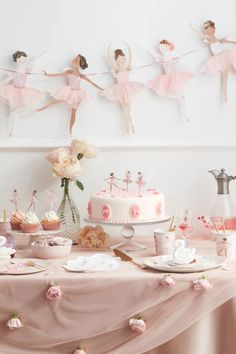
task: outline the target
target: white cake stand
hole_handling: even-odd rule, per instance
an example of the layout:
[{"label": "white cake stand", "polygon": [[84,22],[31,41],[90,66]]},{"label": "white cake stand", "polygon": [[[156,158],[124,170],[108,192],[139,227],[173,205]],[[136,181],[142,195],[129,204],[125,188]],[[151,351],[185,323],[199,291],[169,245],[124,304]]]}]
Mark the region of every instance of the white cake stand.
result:
[{"label": "white cake stand", "polygon": [[38,232],[34,233],[23,233],[22,231],[18,230],[12,230],[10,231],[13,236],[18,236],[20,237],[25,236],[29,237],[29,245],[33,242],[34,242],[43,237],[44,236],[51,236],[59,234],[63,232],[64,230],[62,229],[58,229],[60,230],[39,230]]},{"label": "white cake stand", "polygon": [[95,224],[101,224],[111,226],[123,226],[121,232],[122,237],[126,240],[125,241],[115,245],[111,247],[112,249],[117,248],[124,251],[128,252],[137,251],[141,250],[146,249],[146,246],[135,242],[132,240],[135,235],[135,227],[140,226],[163,223],[169,221],[171,218],[171,216],[167,215],[162,218],[148,222],[142,222],[120,223],[101,221],[85,218],[84,221]]}]

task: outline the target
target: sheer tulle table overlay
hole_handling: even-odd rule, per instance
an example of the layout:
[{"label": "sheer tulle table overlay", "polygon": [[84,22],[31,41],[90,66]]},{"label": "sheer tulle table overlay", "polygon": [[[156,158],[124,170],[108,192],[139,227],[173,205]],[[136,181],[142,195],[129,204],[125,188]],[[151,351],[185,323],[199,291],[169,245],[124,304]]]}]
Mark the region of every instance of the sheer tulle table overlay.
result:
[{"label": "sheer tulle table overlay", "polygon": [[[139,354],[143,353],[172,354],[180,353],[185,354],[198,354],[196,344],[200,339],[201,345],[201,354],[213,354],[220,352],[216,347],[222,345],[217,334],[221,327],[228,328],[221,336],[222,342],[227,336],[227,344],[231,349],[224,348],[224,354],[231,354],[236,352],[234,336],[228,334],[236,330],[236,323],[233,313],[236,317],[236,268],[229,270],[217,269],[206,272],[209,280],[213,288],[205,292],[198,292],[193,290],[193,281],[199,279],[200,273],[182,274],[172,274],[176,286],[166,288],[160,284],[164,274],[150,269],[141,269],[132,264],[123,262],[121,267],[107,272],[87,273],[74,273],[68,272],[60,266],[66,263],[67,259],[62,260],[51,260],[54,266],[42,273],[16,276],[0,275],[0,354],[72,354],[77,347],[81,344],[89,354]],[[146,331],[141,334],[134,333],[129,327],[129,320],[138,314],[146,321]],[[155,255],[153,237],[141,238],[142,242],[146,242],[148,247],[144,252],[131,255],[140,262],[144,258]],[[11,313],[17,313],[22,321],[24,327],[11,331],[6,326],[6,322]],[[59,285],[62,291],[62,296],[56,300],[49,301],[46,295],[47,289],[53,283]],[[205,241],[198,241],[194,246],[198,248],[198,253],[213,254],[214,245]],[[70,260],[82,255],[95,254],[87,252],[80,251],[74,245]],[[25,249],[17,252],[17,257],[31,258],[30,250]],[[208,335],[203,342],[198,336],[200,332]],[[175,351],[181,342],[181,351]],[[202,322],[207,329],[202,330]],[[204,345],[208,345],[205,352]]]}]

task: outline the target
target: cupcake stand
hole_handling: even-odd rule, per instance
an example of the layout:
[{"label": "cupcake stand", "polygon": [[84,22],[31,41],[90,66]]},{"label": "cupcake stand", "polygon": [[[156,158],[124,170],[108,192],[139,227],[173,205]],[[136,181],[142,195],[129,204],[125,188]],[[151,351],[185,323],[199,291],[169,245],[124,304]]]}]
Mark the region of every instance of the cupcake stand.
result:
[{"label": "cupcake stand", "polygon": [[20,231],[16,230],[12,230],[8,231],[13,235],[14,238],[21,238],[25,237],[29,238],[29,240],[28,245],[30,246],[32,242],[36,242],[37,241],[41,238],[45,236],[49,236],[60,235],[64,230],[62,229],[58,229],[60,230],[39,230],[38,232],[34,233],[24,233]]},{"label": "cupcake stand", "polygon": [[172,218],[168,215],[165,215],[164,217],[148,222],[140,222],[124,223],[120,222],[118,223],[94,220],[89,218],[85,218],[84,221],[91,223],[112,226],[117,226],[121,227],[122,225],[121,233],[122,237],[126,240],[125,241],[115,245],[111,247],[112,249],[117,248],[127,252],[136,251],[146,249],[146,246],[135,242],[133,242],[133,238],[135,235],[135,228],[139,226],[142,226],[154,224],[160,224],[168,221]]}]

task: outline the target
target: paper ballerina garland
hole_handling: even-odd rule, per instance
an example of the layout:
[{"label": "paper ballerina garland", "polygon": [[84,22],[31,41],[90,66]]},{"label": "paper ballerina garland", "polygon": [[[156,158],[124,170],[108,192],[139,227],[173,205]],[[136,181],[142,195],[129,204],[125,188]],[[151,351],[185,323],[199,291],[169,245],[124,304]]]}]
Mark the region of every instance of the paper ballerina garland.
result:
[{"label": "paper ballerina garland", "polygon": [[114,77],[116,78],[117,82],[114,86],[106,88],[103,92],[103,96],[109,100],[117,101],[121,106],[125,123],[125,133],[129,134],[130,132],[135,133],[135,128],[132,117],[131,108],[131,104],[135,96],[142,91],[145,86],[141,83],[137,82],[129,81],[129,72],[131,68],[131,62],[132,60],[131,51],[128,45],[126,44],[128,51],[128,55],[126,55],[122,49],[116,49],[113,54],[111,50],[111,45],[109,45],[108,50],[108,58],[111,66],[113,70],[112,72]]},{"label": "paper ballerina garland", "polygon": [[72,67],[60,73],[50,74],[45,71],[44,70],[44,74],[49,77],[64,77],[68,79],[68,84],[57,88],[49,92],[50,96],[54,99],[49,103],[36,111],[41,111],[50,107],[53,105],[61,103],[68,105],[71,110],[70,122],[69,127],[69,132],[71,136],[72,130],[76,120],[77,111],[80,105],[90,100],[93,97],[87,93],[81,86],[81,79],[86,81],[98,89],[102,91],[102,88],[92,81],[89,78],[82,74],[80,70],[85,70],[88,66],[87,62],[85,57],[79,54],[72,60]]},{"label": "paper ballerina garland", "polygon": [[221,74],[222,78],[223,92],[223,96],[226,103],[228,100],[228,94],[227,89],[229,72],[232,71],[236,74],[236,68],[235,70],[236,62],[236,49],[227,47],[225,44],[236,44],[235,41],[228,40],[225,38],[220,39],[216,37],[215,32],[216,29],[214,21],[209,20],[204,23],[204,32],[198,32],[206,43],[208,43],[212,53],[212,55],[202,67],[202,72],[212,75]]},{"label": "paper ballerina garland", "polygon": [[165,39],[160,41],[159,48],[161,54],[155,57],[156,61],[161,64],[163,70],[163,74],[158,76],[157,78],[149,82],[147,86],[157,94],[157,95],[165,97],[173,98],[178,100],[182,111],[187,121],[189,121],[189,118],[186,112],[186,108],[184,92],[186,86],[192,78],[193,74],[189,72],[178,69],[179,60],[178,58],[174,58],[172,53],[175,48],[174,44]]},{"label": "paper ballerina garland", "polygon": [[30,113],[34,105],[38,103],[44,96],[43,92],[33,88],[27,87],[26,85],[29,72],[33,69],[35,62],[38,57],[31,58],[29,61],[26,53],[22,51],[16,51],[12,56],[14,61],[17,65],[16,71],[12,70],[8,72],[8,77],[0,83],[0,97],[3,98],[7,106],[9,106],[10,110],[9,118],[10,122],[9,127],[9,135],[12,136],[14,132],[15,121],[16,117]]}]

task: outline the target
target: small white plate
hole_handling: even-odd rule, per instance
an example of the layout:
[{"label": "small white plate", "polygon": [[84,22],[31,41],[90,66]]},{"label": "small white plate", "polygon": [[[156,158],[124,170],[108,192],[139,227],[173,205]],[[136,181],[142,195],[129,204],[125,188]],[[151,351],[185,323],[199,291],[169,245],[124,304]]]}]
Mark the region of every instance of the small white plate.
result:
[{"label": "small white plate", "polygon": [[69,260],[68,259],[67,264],[63,265],[63,268],[71,272],[104,272],[112,270],[114,270],[120,267],[120,260],[115,257],[105,254],[96,254],[92,256],[86,256],[88,257],[82,256],[79,257],[75,260]]},{"label": "small white plate", "polygon": [[225,257],[215,256],[196,256],[196,262],[190,264],[184,265],[178,265],[173,263],[173,259],[172,255],[167,255],[163,256],[158,256],[150,258],[144,260],[144,264],[148,267],[155,270],[167,272],[184,273],[198,272],[205,271],[216,268],[220,267],[225,261]]},{"label": "small white plate", "polygon": [[[18,259],[2,260],[0,262],[0,274],[11,275],[20,275],[31,274],[41,272],[49,269],[53,264],[50,262],[45,260],[41,260],[32,258],[21,258],[23,259]],[[28,262],[33,262],[31,263],[35,265],[28,265]]]}]

